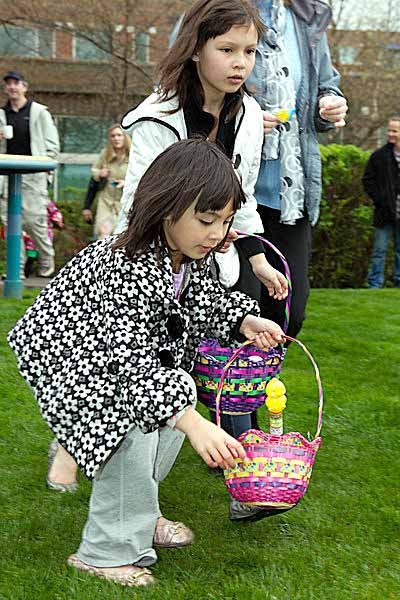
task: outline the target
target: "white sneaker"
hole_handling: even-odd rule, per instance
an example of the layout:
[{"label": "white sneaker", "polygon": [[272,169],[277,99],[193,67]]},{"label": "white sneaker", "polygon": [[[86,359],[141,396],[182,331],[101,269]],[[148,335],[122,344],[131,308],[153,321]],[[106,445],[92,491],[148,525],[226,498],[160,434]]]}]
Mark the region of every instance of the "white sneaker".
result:
[{"label": "white sneaker", "polygon": [[53,275],[54,271],[54,267],[50,267],[47,270],[41,271],[38,273],[38,277],[49,278]]},{"label": "white sneaker", "polygon": [[52,261],[48,267],[40,267],[39,270],[39,274],[38,272],[39,277],[50,278],[53,274],[55,269],[54,260],[52,260]]}]

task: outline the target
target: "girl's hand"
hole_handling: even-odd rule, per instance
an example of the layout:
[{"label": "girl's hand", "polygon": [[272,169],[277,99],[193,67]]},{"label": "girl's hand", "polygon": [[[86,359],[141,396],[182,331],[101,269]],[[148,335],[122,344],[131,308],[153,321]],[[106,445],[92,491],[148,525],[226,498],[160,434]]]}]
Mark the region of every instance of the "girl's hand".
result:
[{"label": "girl's hand", "polygon": [[263,111],[263,118],[264,134],[268,134],[269,133],[274,129],[276,128],[279,123],[279,121],[277,117],[271,113],[266,111]]},{"label": "girl's hand", "polygon": [[244,319],[240,328],[240,332],[248,339],[253,339],[256,346],[263,351],[267,351],[272,347],[274,347],[285,341],[284,333],[279,325],[272,321],[251,315],[247,315]]},{"label": "girl's hand", "polygon": [[195,450],[201,457],[209,467],[220,467],[224,469],[228,466],[235,468],[236,464],[235,459],[240,458],[244,460],[246,458],[246,454],[241,444],[235,439],[214,424],[205,419],[192,407],[189,407],[176,424],[176,428],[184,432]]},{"label": "girl's hand", "polygon": [[117,189],[122,189],[124,186],[124,180],[117,180],[118,182],[116,186]]},{"label": "girl's hand", "polygon": [[268,290],[269,296],[270,296],[277,300],[281,300],[286,298],[288,294],[288,284],[286,278],[282,273],[271,266],[268,262],[264,253],[250,257],[249,260],[253,271],[256,276]]}]

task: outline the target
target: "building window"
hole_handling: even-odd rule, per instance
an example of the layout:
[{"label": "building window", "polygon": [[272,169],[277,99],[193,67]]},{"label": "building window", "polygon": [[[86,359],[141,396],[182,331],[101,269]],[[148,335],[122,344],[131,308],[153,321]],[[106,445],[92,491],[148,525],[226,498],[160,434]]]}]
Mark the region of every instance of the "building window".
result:
[{"label": "building window", "polygon": [[390,65],[392,69],[396,69],[396,70],[400,68],[400,48],[395,48],[397,49],[391,49],[390,54]]},{"label": "building window", "polygon": [[6,55],[30,57],[38,57],[53,58],[53,31],[46,29],[41,29],[20,27],[5,25],[0,26],[0,55]]},{"label": "building window", "polygon": [[88,154],[99,153],[104,148],[107,142],[107,135],[108,129],[112,124],[110,120],[94,118],[68,117],[57,117],[57,125],[60,137],[61,153]]},{"label": "building window", "polygon": [[378,145],[381,146],[387,143],[387,127],[385,124],[385,126],[378,129],[377,133]]},{"label": "building window", "polygon": [[[113,124],[108,119],[71,117],[59,117],[55,120],[59,132],[61,152],[59,156],[59,167],[55,173],[54,190],[54,197],[57,198],[61,196],[66,198],[66,188],[78,188],[82,190],[86,190],[91,174],[91,166],[107,143],[108,128]],[[72,190],[72,198],[76,191]]]},{"label": "building window", "polygon": [[47,58],[54,58],[54,32],[50,30],[46,29],[37,29],[38,45],[38,50],[39,56]]},{"label": "building window", "polygon": [[150,41],[150,37],[149,33],[140,32],[136,34],[135,39],[135,58],[137,62],[142,63],[148,63],[149,61]]},{"label": "building window", "polygon": [[74,57],[79,60],[98,61],[110,61],[110,51],[111,47],[110,40],[107,34],[100,32],[91,32],[87,34],[76,32],[74,38]]},{"label": "building window", "polygon": [[354,47],[350,46],[343,46],[339,47],[339,62],[344,65],[353,65],[355,62],[358,55],[358,49]]}]

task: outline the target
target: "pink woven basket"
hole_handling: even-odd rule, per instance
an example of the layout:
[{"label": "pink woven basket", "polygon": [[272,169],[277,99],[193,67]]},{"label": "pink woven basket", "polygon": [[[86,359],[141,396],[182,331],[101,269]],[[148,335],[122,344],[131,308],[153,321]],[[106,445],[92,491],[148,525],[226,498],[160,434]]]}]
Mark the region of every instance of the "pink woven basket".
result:
[{"label": "pink woven basket", "polygon": [[[322,443],[320,432],[322,424],[323,394],[321,381],[318,368],[311,354],[301,342],[293,338],[285,337],[299,345],[311,360],[315,372],[319,394],[317,431],[313,440],[309,441],[299,433],[295,432],[287,433],[281,436],[273,435],[257,430],[250,430],[242,434],[238,439],[242,443],[247,455],[247,460],[243,462],[238,459],[236,467],[225,469],[225,480],[230,496],[243,504],[258,506],[269,510],[271,515],[286,511],[294,507],[304,495],[309,483],[316,454]],[[217,423],[220,427],[220,414],[219,407],[223,378],[222,376],[217,395]]]}]

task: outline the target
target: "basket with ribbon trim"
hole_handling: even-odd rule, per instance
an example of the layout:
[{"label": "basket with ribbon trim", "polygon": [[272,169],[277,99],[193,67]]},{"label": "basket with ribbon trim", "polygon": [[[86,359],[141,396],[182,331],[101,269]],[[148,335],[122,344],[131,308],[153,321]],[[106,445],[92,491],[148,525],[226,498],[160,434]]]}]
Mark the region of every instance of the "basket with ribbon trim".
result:
[{"label": "basket with ribbon trim", "polygon": [[[300,346],[309,358],[313,366],[318,387],[318,421],[316,434],[313,439],[307,439],[301,434],[297,432],[285,433],[281,435],[269,434],[259,430],[250,430],[242,434],[238,439],[242,444],[248,458],[244,461],[237,459],[235,468],[228,467],[224,472],[226,485],[232,498],[244,504],[257,506],[269,510],[271,515],[289,510],[297,504],[305,494],[309,483],[316,454],[321,445],[322,441],[320,434],[322,424],[323,392],[318,366],[308,349],[299,340],[286,336],[290,340]],[[225,370],[221,376],[216,396],[216,419],[219,426],[221,419],[220,407],[225,376]]]},{"label": "basket with ribbon trim", "polygon": [[[213,411],[216,407],[215,402],[218,386],[223,372],[224,382],[221,393],[220,412],[226,414],[245,414],[250,413],[262,406],[265,400],[265,389],[269,380],[280,372],[286,351],[283,345],[271,349],[267,352],[260,351],[255,345],[249,343],[237,348],[221,347],[215,339],[203,339],[198,349],[192,374],[197,387],[199,401]],[[283,264],[288,285],[288,295],[286,299],[284,323],[282,329],[286,333],[290,316],[291,294],[291,280],[289,267],[284,256],[272,243],[257,235],[252,235],[277,253]]]}]

